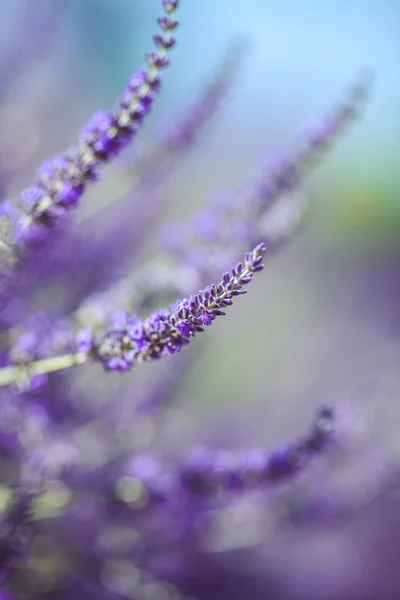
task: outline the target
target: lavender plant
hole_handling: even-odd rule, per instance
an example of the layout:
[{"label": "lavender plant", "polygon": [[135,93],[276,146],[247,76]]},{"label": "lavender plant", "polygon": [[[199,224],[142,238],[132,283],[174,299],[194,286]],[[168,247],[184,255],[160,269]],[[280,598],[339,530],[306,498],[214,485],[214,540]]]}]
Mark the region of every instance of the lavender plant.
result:
[{"label": "lavender plant", "polygon": [[[221,194],[188,226],[169,225],[163,249],[147,263],[130,264],[123,276],[114,266],[90,280],[57,309],[40,306],[41,285],[72,285],[81,263],[68,249],[86,246],[87,222],[82,228],[69,217],[89,185],[96,185],[100,168],[121,153],[132,142],[161,90],[161,70],[169,65],[168,53],[175,44],[177,0],[163,0],[164,16],[157,20],[162,31],[153,37],[158,50],[146,55],[147,66],[134,74],[111,111],[98,112],[83,130],[73,149],[43,164],[35,181],[23,191],[16,205],[5,200],[1,205],[0,226],[3,313],[1,322],[0,409],[0,582],[5,598],[150,599],[187,598],[184,582],[208,554],[202,543],[201,521],[212,512],[220,513],[257,494],[272,501],[273,490],[292,490],[294,482],[342,448],[343,435],[337,408],[322,407],[306,436],[271,451],[262,448],[245,450],[194,448],[177,456],[162,456],[153,435],[148,444],[143,433],[158,431],[174,405],[178,391],[210,340],[205,330],[233,304],[235,297],[245,294],[254,274],[263,270],[263,258],[284,247],[299,230],[306,214],[304,198],[298,194],[301,180],[332,141],[359,112],[367,90],[366,80],[355,83],[346,99],[287,155],[273,162],[241,191]],[[228,88],[239,60],[231,50],[220,72],[184,119],[178,122],[153,153],[140,156],[135,165],[141,191],[149,191],[151,183],[162,181],[178,156],[190,147]],[[90,363],[99,363],[111,381],[116,381],[116,392],[99,388],[90,376]],[[93,257],[103,250],[108,257],[111,238],[93,241]],[[131,249],[124,242],[118,250],[118,263]],[[150,365],[140,374],[139,364],[163,359],[159,365]],[[34,281],[40,261],[44,264],[39,283]],[[61,249],[56,257],[47,252],[59,244]],[[137,381],[121,374],[133,370]],[[146,236],[137,235],[135,251]],[[137,196],[132,192],[128,199],[134,203]],[[246,250],[242,263],[236,258]],[[223,271],[220,282],[211,283]],[[99,214],[90,221],[96,225]]]}]

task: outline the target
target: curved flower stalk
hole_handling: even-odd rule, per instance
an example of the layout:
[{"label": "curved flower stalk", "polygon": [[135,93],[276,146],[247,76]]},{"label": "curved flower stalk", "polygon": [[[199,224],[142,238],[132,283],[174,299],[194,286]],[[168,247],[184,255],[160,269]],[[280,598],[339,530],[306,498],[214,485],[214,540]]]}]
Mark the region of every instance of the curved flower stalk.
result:
[{"label": "curved flower stalk", "polygon": [[142,487],[142,494],[146,500],[145,507],[160,502],[167,502],[180,505],[186,501],[197,498],[211,499],[220,497],[223,492],[231,493],[242,492],[259,487],[273,486],[289,482],[309,467],[311,461],[317,456],[324,453],[335,441],[335,410],[325,407],[319,410],[316,418],[308,434],[302,439],[271,452],[262,450],[214,451],[202,449],[196,450],[173,471],[168,471],[152,457],[147,455],[137,455],[129,464],[126,477],[119,485],[119,490],[125,484],[129,485],[129,477],[136,478]]},{"label": "curved flower stalk", "polygon": [[195,337],[196,333],[204,331],[204,327],[211,325],[215,318],[225,314],[223,309],[233,304],[233,297],[247,293],[244,287],[250,282],[254,274],[264,268],[262,261],[265,246],[261,243],[244,256],[244,263],[238,263],[231,273],[226,272],[218,285],[211,285],[194,296],[176,302],[171,309],[159,309],[143,321],[136,317],[130,317],[123,311],[116,315],[111,326],[105,334],[96,336],[88,329],[81,330],[77,337],[77,353],[43,359],[24,365],[13,365],[0,369],[0,386],[16,383],[22,378],[31,377],[65,369],[84,364],[91,359],[102,363],[107,370],[120,371],[130,370],[135,363],[158,359],[165,355],[171,355],[177,353]]},{"label": "curved flower stalk", "polygon": [[[131,141],[151,107],[159,92],[161,84],[160,71],[169,65],[168,52],[176,43],[172,33],[179,23],[172,17],[178,5],[178,0],[164,0],[163,5],[167,15],[158,21],[163,33],[153,36],[159,50],[146,55],[147,67],[136,72],[133,76],[112,110],[98,112],[81,132],[78,144],[65,154],[47,162],[40,168],[38,179],[28,188],[22,192],[22,213],[13,222],[13,237],[2,242],[7,246],[11,244],[17,253],[28,243],[43,238],[47,229],[61,220],[71,208],[76,206],[88,183],[97,179],[99,167],[114,157]],[[12,221],[11,214],[8,221]]]},{"label": "curved flower stalk", "polygon": [[98,339],[85,330],[78,335],[78,349],[97,361],[101,362],[107,370],[126,371],[131,369],[135,363],[158,359],[162,356],[175,354],[191,341],[197,332],[203,332],[205,326],[211,325],[215,318],[225,314],[223,309],[232,304],[234,297],[247,292],[243,287],[251,281],[253,274],[263,269],[262,259],[265,248],[264,244],[259,244],[253,251],[245,255],[243,264],[238,263],[231,273],[226,272],[218,285],[212,285],[195,295],[181,301],[177,301],[171,309],[156,310],[152,315],[143,321],[136,317],[130,318],[124,313],[118,315],[110,329]]}]

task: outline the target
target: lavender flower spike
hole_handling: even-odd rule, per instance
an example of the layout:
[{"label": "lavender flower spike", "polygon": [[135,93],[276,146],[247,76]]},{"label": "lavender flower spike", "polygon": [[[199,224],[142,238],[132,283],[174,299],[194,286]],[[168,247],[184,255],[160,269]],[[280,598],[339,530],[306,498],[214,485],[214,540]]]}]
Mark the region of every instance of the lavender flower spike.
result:
[{"label": "lavender flower spike", "polygon": [[225,57],[214,76],[194,103],[182,116],[173,123],[171,129],[167,130],[155,150],[139,159],[137,166],[139,177],[144,178],[148,177],[148,173],[154,174],[155,169],[159,170],[169,164],[172,158],[180,157],[186,149],[190,147],[198,139],[199,135],[218,110],[232,88],[241,65],[246,45],[240,40],[236,40],[228,46]]},{"label": "lavender flower spike", "polygon": [[78,144],[65,154],[47,162],[40,168],[38,179],[28,188],[22,192],[22,210],[24,214],[16,221],[16,243],[22,244],[33,241],[45,235],[46,229],[63,217],[70,208],[76,206],[88,182],[95,180],[100,166],[115,156],[131,141],[158,94],[161,84],[160,70],[170,64],[166,53],[175,45],[175,40],[171,33],[179,23],[171,16],[178,6],[178,1],[163,0],[163,5],[167,15],[158,21],[163,33],[155,35],[154,40],[158,48],[157,52],[147,54],[146,59],[148,66],[137,71],[133,76],[112,110],[98,112],[81,132]]},{"label": "lavender flower spike", "polygon": [[196,449],[174,469],[168,470],[152,456],[135,456],[128,466],[129,474],[138,478],[146,491],[147,508],[163,502],[179,503],[182,498],[192,499],[197,498],[210,499],[220,497],[222,492],[230,493],[243,492],[257,488],[268,488],[291,482],[308,468],[314,459],[341,443],[335,428],[335,410],[329,407],[322,407],[318,412],[309,432],[303,438],[271,451],[260,449],[233,451],[221,450],[217,451],[200,448]]},{"label": "lavender flower spike", "polygon": [[263,269],[262,259],[266,246],[262,243],[244,256],[244,263],[238,263],[231,273],[225,273],[218,285],[212,285],[195,295],[175,303],[171,310],[165,309],[158,310],[142,322],[138,317],[128,318],[126,314],[119,314],[108,331],[98,339],[92,338],[90,332],[81,332],[78,337],[78,351],[88,352],[88,356],[102,363],[107,370],[124,371],[130,370],[136,362],[140,362],[158,359],[162,356],[178,353],[198,332],[204,331],[204,327],[210,325],[216,317],[226,313],[222,310],[233,303],[233,297],[246,293],[243,287],[251,281],[254,273]]},{"label": "lavender flower spike", "polygon": [[89,328],[81,329],[77,335],[77,351],[73,353],[41,359],[25,365],[11,365],[0,369],[0,387],[15,383],[25,378],[66,369],[86,363],[90,358],[101,362],[108,371],[127,371],[133,368],[135,363],[158,359],[162,356],[175,354],[191,341],[197,332],[203,332],[205,326],[211,325],[215,318],[225,314],[223,309],[233,304],[233,296],[245,294],[247,290],[242,288],[252,280],[253,274],[264,269],[262,261],[266,246],[262,242],[244,256],[244,263],[238,263],[231,271],[224,274],[219,284],[209,286],[195,295],[183,300],[179,300],[169,309],[159,309],[143,321],[137,317],[130,317],[123,311],[118,311],[111,326],[104,334],[94,336]]},{"label": "lavender flower spike", "polygon": [[206,452],[195,454],[181,467],[180,474],[181,483],[187,493],[195,495],[212,495],[222,490],[231,491],[245,490],[259,485],[270,486],[287,483],[306,470],[312,460],[317,456],[324,453],[336,441],[334,428],[335,414],[334,410],[328,407],[323,407],[318,411],[317,416],[309,433],[299,441],[288,444],[271,452],[260,450],[241,451],[237,453],[221,452]]}]

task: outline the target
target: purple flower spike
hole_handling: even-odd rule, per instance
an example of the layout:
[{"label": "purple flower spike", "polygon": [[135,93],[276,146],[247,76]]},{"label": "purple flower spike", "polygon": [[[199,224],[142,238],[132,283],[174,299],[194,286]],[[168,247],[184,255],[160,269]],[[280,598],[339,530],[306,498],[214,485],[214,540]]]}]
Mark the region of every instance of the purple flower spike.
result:
[{"label": "purple flower spike", "polygon": [[[318,456],[328,452],[337,433],[335,427],[335,412],[330,409],[323,409],[318,412],[316,420],[307,436],[271,452],[260,449],[254,449],[235,451],[220,450],[216,451],[201,447],[193,449],[185,459],[174,469],[169,470],[150,455],[140,455],[133,458],[127,465],[127,473],[138,478],[146,490],[150,505],[157,506],[160,501],[175,503],[184,498],[189,500],[199,497],[205,499],[221,498],[221,494],[282,485],[291,481],[303,471]],[[310,444],[318,436],[321,442],[316,448]],[[173,485],[164,488],[159,484],[164,480]],[[321,418],[327,427],[321,427]]]},{"label": "purple flower spike", "polygon": [[148,67],[139,70],[130,80],[120,99],[116,102],[113,111],[99,111],[82,130],[78,144],[64,155],[45,162],[39,170],[38,178],[31,186],[22,192],[22,214],[16,223],[14,241],[16,255],[20,246],[25,246],[42,238],[35,234],[36,226],[48,228],[55,225],[69,209],[76,206],[87,185],[98,178],[98,170],[105,163],[117,155],[131,141],[151,107],[160,89],[161,78],[158,71],[170,64],[166,54],[176,43],[170,32],[176,27],[177,23],[170,18],[177,6],[177,2],[163,2],[167,15],[160,23],[163,33],[155,36],[155,40],[158,50],[147,55]]},{"label": "purple flower spike", "polygon": [[233,491],[262,485],[282,483],[292,478],[302,471],[308,465],[311,458],[326,451],[335,435],[335,414],[333,410],[324,408],[319,412],[310,432],[306,438],[269,453],[262,450],[250,450],[237,453],[231,452],[216,452],[200,450],[190,456],[180,468],[180,475],[181,483],[189,494],[202,495],[212,495],[222,490]]},{"label": "purple flower spike", "polygon": [[[233,297],[245,293],[243,286],[248,284],[255,273],[263,269],[262,258],[265,248],[264,244],[259,244],[252,252],[245,254],[244,263],[239,263],[232,271],[232,275],[225,274],[218,285],[212,285],[195,295],[174,304],[171,309],[159,309],[142,322],[138,318],[130,319],[126,325],[118,316],[106,333],[95,340],[88,355],[103,364],[107,370],[128,370],[134,366],[135,362],[154,360],[163,356],[177,353],[199,332],[203,331],[204,326],[209,326],[216,317],[226,314],[223,309],[232,304]],[[86,336],[80,331],[79,339]]]}]

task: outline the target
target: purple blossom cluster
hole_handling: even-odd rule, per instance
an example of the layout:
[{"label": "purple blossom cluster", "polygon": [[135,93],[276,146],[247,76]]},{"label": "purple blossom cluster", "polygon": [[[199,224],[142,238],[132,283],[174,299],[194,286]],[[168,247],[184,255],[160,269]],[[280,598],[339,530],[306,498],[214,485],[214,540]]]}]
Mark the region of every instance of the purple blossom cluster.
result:
[{"label": "purple blossom cluster", "polygon": [[[163,0],[163,16],[157,20],[161,31],[153,37],[157,50],[146,55],[146,67],[135,72],[110,111],[99,111],[81,131],[73,149],[44,163],[33,183],[23,191],[17,204],[4,199],[0,206],[0,255],[2,268],[0,322],[0,599],[20,599],[134,600],[190,599],[187,581],[214,557],[209,548],[225,546],[223,526],[235,531],[231,510],[249,500],[254,514],[258,497],[266,509],[289,518],[299,515],[295,483],[305,482],[309,496],[301,514],[313,515],[319,499],[307,477],[316,476],[347,453],[339,407],[321,407],[306,435],[270,450],[226,448],[217,450],[179,439],[178,453],[163,449],[161,438],[169,418],[179,422],[179,398],[195,365],[211,343],[208,330],[264,267],[263,260],[288,244],[306,220],[307,207],[301,187],[303,179],[336,138],[359,113],[368,89],[367,80],[356,81],[345,100],[285,154],[275,153],[258,175],[239,191],[217,191],[206,208],[186,224],[171,222],[164,229],[164,246],[148,259],[138,254],[157,226],[166,181],[181,156],[190,150],[230,90],[240,64],[242,46],[232,45],[212,80],[151,152],[128,157],[129,169],[135,172],[128,194],[115,198],[82,222],[70,214],[90,184],[97,184],[100,168],[129,147],[161,91],[161,70],[169,65],[169,53],[175,42],[177,0]],[[171,357],[124,377],[119,376],[144,362],[153,362],[165,356]],[[206,596],[200,592],[198,598],[221,599],[219,592]],[[353,510],[343,498],[334,505]],[[91,362],[103,366],[92,376]],[[384,489],[388,478],[383,475],[377,487]],[[205,544],[203,523],[210,521]]]},{"label": "purple blossom cluster", "polygon": [[171,309],[158,309],[143,321],[137,317],[129,317],[126,312],[120,312],[115,316],[112,324],[106,333],[96,339],[88,329],[79,331],[77,338],[77,348],[80,353],[100,361],[107,370],[126,371],[131,369],[135,363],[157,359],[164,355],[172,355],[177,353],[199,332],[204,331],[204,327],[211,325],[215,318],[225,314],[222,309],[233,304],[233,297],[246,293],[243,287],[251,281],[253,274],[263,269],[262,258],[265,247],[261,242],[252,252],[245,255],[243,263],[238,263],[230,272],[225,272],[219,285],[212,285],[195,295],[183,300],[178,300]]}]

